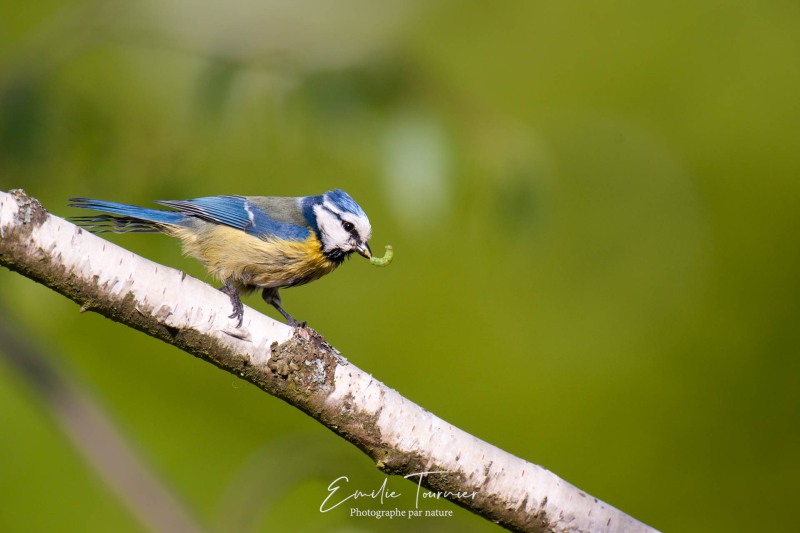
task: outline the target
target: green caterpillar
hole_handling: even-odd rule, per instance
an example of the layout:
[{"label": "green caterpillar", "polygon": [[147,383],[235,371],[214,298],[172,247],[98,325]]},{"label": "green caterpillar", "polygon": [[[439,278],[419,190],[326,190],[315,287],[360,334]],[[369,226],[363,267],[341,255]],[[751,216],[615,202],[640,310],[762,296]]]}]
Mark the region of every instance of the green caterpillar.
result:
[{"label": "green caterpillar", "polygon": [[386,266],[390,264],[393,258],[393,249],[391,245],[385,245],[385,253],[384,257],[377,257],[373,256],[370,260],[370,264],[381,267]]}]

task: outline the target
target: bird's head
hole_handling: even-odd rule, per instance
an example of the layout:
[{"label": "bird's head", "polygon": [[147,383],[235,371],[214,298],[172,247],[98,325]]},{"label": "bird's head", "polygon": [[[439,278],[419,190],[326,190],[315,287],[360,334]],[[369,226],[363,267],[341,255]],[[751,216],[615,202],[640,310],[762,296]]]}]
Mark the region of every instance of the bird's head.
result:
[{"label": "bird's head", "polygon": [[372,235],[371,225],[367,216],[359,205],[345,192],[339,189],[335,189],[315,198],[311,207],[324,254],[333,261],[341,261],[355,251],[369,260],[372,254],[368,242]]}]

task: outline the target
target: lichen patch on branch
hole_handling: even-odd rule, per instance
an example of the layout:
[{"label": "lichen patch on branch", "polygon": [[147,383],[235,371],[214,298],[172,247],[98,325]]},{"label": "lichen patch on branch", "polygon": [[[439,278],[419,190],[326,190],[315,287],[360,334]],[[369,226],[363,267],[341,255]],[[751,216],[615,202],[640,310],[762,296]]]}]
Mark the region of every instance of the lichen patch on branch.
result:
[{"label": "lichen patch on branch", "polygon": [[19,209],[16,214],[14,222],[21,225],[26,226],[36,227],[42,224],[46,219],[47,213],[39,201],[35,198],[28,196],[26,192],[22,189],[15,189],[8,192],[13,195]]},{"label": "lichen patch on branch", "polygon": [[336,366],[344,361],[337,351],[321,336],[309,327],[296,328],[292,338],[281,344],[273,343],[271,347],[271,355],[266,365],[280,378],[285,381],[287,386],[292,392],[303,395],[311,395],[317,393],[328,394],[334,386],[334,378]]}]

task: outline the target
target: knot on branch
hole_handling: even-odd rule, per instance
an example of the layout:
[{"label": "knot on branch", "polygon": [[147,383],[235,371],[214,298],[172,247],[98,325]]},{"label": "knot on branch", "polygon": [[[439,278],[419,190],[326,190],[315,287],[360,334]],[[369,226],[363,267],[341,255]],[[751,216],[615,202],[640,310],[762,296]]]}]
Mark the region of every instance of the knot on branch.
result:
[{"label": "knot on branch", "polygon": [[281,344],[275,343],[271,344],[271,354],[267,364],[271,371],[283,380],[291,391],[305,395],[309,395],[320,392],[326,394],[333,389],[336,365],[343,360],[339,354],[325,339],[312,329],[307,327],[296,328],[292,338]]},{"label": "knot on branch", "polygon": [[46,219],[47,213],[39,201],[35,198],[28,196],[26,192],[22,189],[14,189],[9,192],[14,198],[18,206],[18,210],[14,218],[14,223],[23,226],[32,228],[41,225]]}]

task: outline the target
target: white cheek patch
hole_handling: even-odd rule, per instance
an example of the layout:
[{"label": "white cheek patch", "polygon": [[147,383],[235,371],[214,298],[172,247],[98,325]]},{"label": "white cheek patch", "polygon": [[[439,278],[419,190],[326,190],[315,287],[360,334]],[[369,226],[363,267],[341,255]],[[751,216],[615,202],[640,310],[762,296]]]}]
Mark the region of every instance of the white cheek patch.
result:
[{"label": "white cheek patch", "polygon": [[348,250],[352,248],[349,242],[350,238],[350,234],[344,230],[338,217],[328,211],[322,206],[314,206],[314,211],[320,232],[320,236],[323,246],[323,250],[327,252],[337,248]]}]

